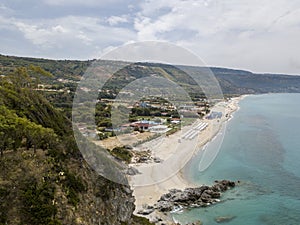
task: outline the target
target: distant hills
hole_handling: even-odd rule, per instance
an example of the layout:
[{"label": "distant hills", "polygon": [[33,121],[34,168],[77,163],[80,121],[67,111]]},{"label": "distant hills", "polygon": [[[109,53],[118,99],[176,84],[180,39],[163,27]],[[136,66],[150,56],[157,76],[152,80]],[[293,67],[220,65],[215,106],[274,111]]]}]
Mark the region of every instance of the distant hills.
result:
[{"label": "distant hills", "polygon": [[246,94],[265,93],[283,93],[290,92],[295,93],[300,91],[300,76],[287,75],[277,74],[262,74],[252,73],[248,71],[241,70],[237,70],[221,68],[211,68],[216,77],[219,81],[223,91],[223,93],[232,93]]},{"label": "distant hills", "polygon": [[[285,93],[290,92],[295,93],[300,92],[300,76],[295,76],[279,74],[261,74],[249,72],[250,71],[232,69],[211,67],[211,71],[213,72],[221,87],[224,94],[225,95],[256,94],[263,93]],[[85,72],[86,70],[95,60],[88,60],[84,61],[74,60],[53,60],[37,58],[33,58],[9,56],[0,55],[0,74],[6,75],[14,70],[14,68],[22,66],[27,66],[31,64],[41,67],[55,76],[55,80],[50,81],[53,84],[58,84],[60,83],[59,79],[65,79],[73,81],[79,81],[81,77]],[[170,65],[145,63],[144,66],[148,67],[142,71],[143,76],[149,75],[151,73],[158,73],[161,75],[178,81],[185,86],[189,86],[189,88],[193,89],[193,85],[188,77],[184,76],[179,72],[173,69],[170,69]],[[119,73],[120,76],[114,80],[115,84],[114,87],[124,85],[124,79],[128,82],[141,77],[141,70],[135,73],[126,69],[125,73]],[[108,64],[112,62],[107,61]]]}]

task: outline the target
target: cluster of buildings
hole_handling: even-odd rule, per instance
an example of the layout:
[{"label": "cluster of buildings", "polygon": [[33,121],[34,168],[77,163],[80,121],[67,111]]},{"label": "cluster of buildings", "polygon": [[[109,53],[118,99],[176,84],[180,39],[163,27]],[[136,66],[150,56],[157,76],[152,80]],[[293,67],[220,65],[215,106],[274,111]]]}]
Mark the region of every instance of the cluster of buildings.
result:
[{"label": "cluster of buildings", "polygon": [[[171,129],[168,125],[164,124],[167,122],[165,121],[161,121],[161,122],[150,120],[140,120],[138,121],[126,124],[124,124],[121,126],[117,128],[105,128],[105,131],[108,132],[121,132],[130,129],[132,129],[140,131],[147,131],[155,133],[165,133]],[[171,120],[171,124],[176,124],[180,123],[180,119],[176,118],[173,118],[173,120]]]}]

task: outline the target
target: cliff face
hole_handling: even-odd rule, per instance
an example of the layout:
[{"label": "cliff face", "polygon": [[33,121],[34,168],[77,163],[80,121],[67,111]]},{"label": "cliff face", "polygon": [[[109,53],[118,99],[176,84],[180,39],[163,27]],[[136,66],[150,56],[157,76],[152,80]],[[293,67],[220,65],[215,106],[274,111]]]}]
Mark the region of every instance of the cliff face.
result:
[{"label": "cliff face", "polygon": [[129,187],[111,182],[100,176],[86,164],[77,147],[72,133],[71,122],[52,106],[46,99],[36,92],[24,87],[18,87],[7,81],[0,81],[0,147],[2,155],[0,157],[0,225],[9,224],[39,225],[44,224],[52,225],[67,224],[86,224],[116,225],[133,224],[132,215],[134,208],[134,199]]},{"label": "cliff face", "polygon": [[17,152],[5,152],[4,155],[0,160],[0,197],[1,201],[0,206],[0,224],[74,224],[91,225],[95,224],[110,225],[132,224],[132,214],[134,210],[134,199],[132,196],[132,191],[126,186],[113,183],[98,175],[93,171],[85,163],[75,159],[65,163],[64,167],[54,162],[52,157],[42,150],[37,150],[35,154],[32,151],[20,150]]},{"label": "cliff face", "polygon": [[[132,191],[128,186],[117,184],[107,180],[99,175],[95,174],[95,172],[90,170],[88,166],[84,164],[79,170],[77,169],[76,173],[79,173],[85,180],[90,188],[81,197],[80,204],[78,204],[78,210],[73,211],[73,210],[67,211],[70,216],[68,220],[65,220],[64,224],[76,224],[73,222],[77,222],[79,224],[98,224],[109,225],[114,224],[118,225],[125,224],[131,224],[132,220],[132,214],[135,208],[134,202],[135,200],[132,195]],[[64,211],[60,214],[64,217]]]}]

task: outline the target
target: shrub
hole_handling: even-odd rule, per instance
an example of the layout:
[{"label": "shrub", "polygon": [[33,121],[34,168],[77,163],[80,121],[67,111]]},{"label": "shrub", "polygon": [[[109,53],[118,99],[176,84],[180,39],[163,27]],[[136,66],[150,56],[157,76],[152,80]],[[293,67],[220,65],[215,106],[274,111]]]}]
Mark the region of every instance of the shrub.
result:
[{"label": "shrub", "polygon": [[65,178],[63,184],[65,192],[66,192],[69,203],[76,207],[80,200],[79,197],[79,193],[85,192],[87,190],[86,186],[82,180],[78,177],[77,177],[73,174],[67,171],[66,173],[65,171]]},{"label": "shrub", "polygon": [[56,206],[52,204],[54,197],[55,188],[52,184],[45,182],[39,186],[35,178],[31,178],[24,181],[21,186],[21,196],[22,206],[21,210],[22,214],[22,224],[38,225],[43,224],[60,224],[54,218],[57,212]]},{"label": "shrub", "polygon": [[121,160],[127,162],[125,163],[130,163],[131,160],[133,156],[133,153],[129,151],[129,150],[124,147],[115,147],[111,152],[112,155]]},{"label": "shrub", "polygon": [[133,224],[131,225],[154,225],[154,223],[152,223],[146,218],[133,215],[132,220],[133,218]]}]

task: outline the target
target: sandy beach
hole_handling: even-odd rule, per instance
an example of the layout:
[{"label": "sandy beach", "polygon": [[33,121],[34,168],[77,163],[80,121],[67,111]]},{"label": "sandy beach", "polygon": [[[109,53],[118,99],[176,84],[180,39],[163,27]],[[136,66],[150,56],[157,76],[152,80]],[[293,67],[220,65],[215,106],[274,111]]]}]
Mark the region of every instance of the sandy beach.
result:
[{"label": "sandy beach", "polygon": [[[152,156],[160,159],[161,163],[150,162],[152,163],[147,163],[131,164],[131,166],[137,169],[140,173],[128,178],[134,194],[136,207],[135,213],[142,209],[144,205],[152,205],[156,203],[159,198],[169,190],[174,188],[179,189],[183,189],[187,187],[193,187],[195,184],[190,183],[184,178],[181,170],[192,157],[217,135],[221,128],[231,117],[233,112],[237,111],[239,102],[243,97],[244,96],[233,98],[228,101],[218,103],[210,110],[216,112],[222,112],[222,118],[206,119],[198,119],[191,125],[187,126],[183,126],[181,130],[167,137],[166,136],[155,139],[138,146],[134,149],[137,151],[151,150]],[[154,220],[154,218],[161,215],[157,215],[157,213],[153,213],[147,216],[150,220]],[[197,129],[202,127],[202,130]],[[172,224],[171,220],[169,224]]]}]

